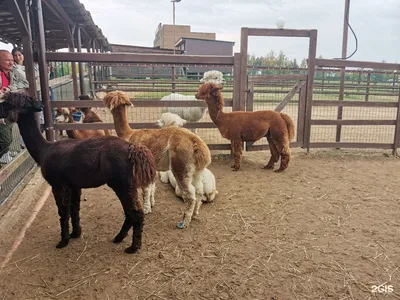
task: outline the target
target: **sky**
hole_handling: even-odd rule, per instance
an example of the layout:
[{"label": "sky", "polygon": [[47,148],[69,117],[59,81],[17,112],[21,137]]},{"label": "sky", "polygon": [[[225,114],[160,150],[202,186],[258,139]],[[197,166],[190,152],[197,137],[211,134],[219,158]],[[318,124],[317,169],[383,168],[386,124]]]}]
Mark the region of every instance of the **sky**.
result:
[{"label": "sky", "polygon": [[[276,28],[276,21],[279,16],[285,18],[285,29],[318,29],[317,57],[321,55],[325,58],[335,58],[341,56],[342,35],[343,31],[344,0],[222,0],[216,1],[204,0],[200,1],[188,0],[183,0],[176,4],[176,25],[191,25],[191,31],[215,32],[217,39],[235,42],[234,52],[240,52],[240,27]],[[170,0],[80,0],[87,10],[91,12],[94,22],[100,27],[110,43],[144,46],[152,46],[156,29],[159,23],[172,24],[172,4]],[[351,59],[354,60],[400,62],[400,0],[351,0],[349,21],[358,38],[358,50]],[[290,58],[300,59],[307,57],[308,49],[308,39],[303,38],[249,37],[249,53],[258,56],[265,55],[272,50],[277,53],[281,50]],[[352,53],[355,48],[355,39],[349,29],[348,54]]]}]

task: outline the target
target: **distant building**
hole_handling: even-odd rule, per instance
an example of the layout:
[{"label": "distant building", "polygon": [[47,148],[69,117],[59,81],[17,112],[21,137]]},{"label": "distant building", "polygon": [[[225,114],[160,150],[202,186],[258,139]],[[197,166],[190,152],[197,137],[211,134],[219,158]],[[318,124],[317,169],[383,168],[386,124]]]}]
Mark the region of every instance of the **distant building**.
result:
[{"label": "distant building", "polygon": [[[111,76],[118,78],[137,78],[160,77],[165,77],[171,75],[171,68],[167,67],[161,68],[163,67],[141,66],[132,66],[122,64],[121,66],[113,66],[111,69]],[[166,49],[158,47],[150,47],[127,45],[115,44],[111,44],[112,52],[115,53],[135,53],[158,54],[173,54],[173,49]],[[182,68],[176,68],[179,70],[176,70],[177,74],[183,73]]]},{"label": "distant building", "polygon": [[[196,38],[181,37],[176,44],[176,48],[184,55],[205,55],[228,56],[233,56],[233,49],[235,42],[226,41],[218,40],[212,40]],[[185,74],[201,74],[210,69],[210,68],[205,69],[204,67],[185,67]],[[218,70],[225,74],[232,74],[232,68],[215,68],[211,68],[214,70]]]},{"label": "distant building", "polygon": [[159,23],[155,34],[155,38],[153,44],[154,47],[158,47],[168,49],[173,49],[175,44],[179,39],[183,37],[192,38],[197,38],[201,39],[214,40],[216,39],[216,33],[196,32],[192,32],[190,25],[175,25],[175,41],[174,38],[174,25],[170,25],[164,24]]}]

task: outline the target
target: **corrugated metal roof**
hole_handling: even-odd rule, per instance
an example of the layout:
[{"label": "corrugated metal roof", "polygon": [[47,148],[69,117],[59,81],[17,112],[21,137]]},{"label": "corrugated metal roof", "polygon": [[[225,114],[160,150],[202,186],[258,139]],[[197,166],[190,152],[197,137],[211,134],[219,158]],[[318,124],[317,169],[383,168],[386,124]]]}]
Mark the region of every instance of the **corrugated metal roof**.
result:
[{"label": "corrugated metal roof", "polygon": [[[82,31],[81,36],[82,44],[82,48],[86,48],[90,43],[92,39],[96,39],[97,45],[101,46],[106,50],[111,50],[108,40],[103,34],[101,30],[94,22],[89,11],[86,10],[83,4],[78,0],[43,0],[42,3],[46,47],[51,50],[55,50],[63,48],[68,48],[68,44],[67,35],[65,31],[65,24],[71,28],[77,24],[81,26]],[[0,0],[0,41],[17,45],[22,45],[22,35],[12,13],[12,9],[8,5],[13,5],[13,1]],[[33,32],[34,26],[31,26]],[[33,21],[31,17],[31,23]]]}]

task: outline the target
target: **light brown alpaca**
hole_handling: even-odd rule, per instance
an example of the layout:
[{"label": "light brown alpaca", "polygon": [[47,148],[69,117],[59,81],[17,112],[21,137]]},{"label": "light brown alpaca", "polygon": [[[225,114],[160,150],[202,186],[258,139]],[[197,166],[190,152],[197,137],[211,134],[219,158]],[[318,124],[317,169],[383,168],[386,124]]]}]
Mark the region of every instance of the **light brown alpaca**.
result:
[{"label": "light brown alpaca", "polygon": [[275,172],[281,172],[287,168],[291,157],[290,146],[290,141],[294,136],[294,124],[290,117],[286,114],[268,110],[249,112],[236,112],[224,113],[223,108],[224,104],[222,95],[220,91],[222,88],[210,83],[201,85],[195,98],[205,100],[208,106],[209,113],[212,120],[217,126],[222,136],[231,141],[231,146],[234,157],[234,161],[232,168],[236,171],[240,168],[241,164],[243,142],[247,141],[254,142],[266,136],[270,147],[271,157],[268,163],[262,168],[269,169],[273,169],[275,163],[281,158],[280,168]]},{"label": "light brown alpaca", "polygon": [[115,128],[118,137],[135,144],[142,144],[148,147],[154,155],[156,162],[158,171],[164,171],[171,170],[182,192],[183,201],[188,203],[182,222],[178,223],[178,228],[184,228],[188,226],[193,215],[197,216],[200,208],[203,191],[198,188],[197,192],[195,187],[199,186],[202,172],[211,162],[211,155],[208,147],[198,136],[185,128],[171,127],[156,129],[147,129],[135,130],[131,129],[127,121],[126,106],[132,105],[126,93],[118,91],[111,91],[104,98],[104,102],[111,111],[113,116]]},{"label": "light brown alpaca", "polygon": [[[77,139],[79,140],[88,138],[93,137],[111,135],[106,133],[106,130],[66,130],[68,137],[73,139]],[[76,122],[73,118],[72,113],[77,112],[77,110],[73,108],[57,108],[56,110],[55,119],[56,123],[76,123]]]}]

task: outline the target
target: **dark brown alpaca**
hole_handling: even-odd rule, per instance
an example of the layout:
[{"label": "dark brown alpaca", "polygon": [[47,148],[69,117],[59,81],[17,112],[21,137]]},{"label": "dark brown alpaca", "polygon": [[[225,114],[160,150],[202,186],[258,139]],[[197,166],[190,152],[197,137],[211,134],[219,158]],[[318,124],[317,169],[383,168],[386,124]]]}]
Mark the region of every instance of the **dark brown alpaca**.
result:
[{"label": "dark brown alpaca", "polygon": [[232,152],[234,156],[234,161],[232,168],[236,171],[240,168],[241,164],[243,142],[247,141],[254,142],[264,137],[267,138],[271,153],[271,157],[268,163],[262,168],[269,169],[273,169],[275,163],[281,158],[280,168],[275,172],[281,172],[287,168],[291,157],[290,146],[290,141],[294,136],[294,124],[290,117],[286,114],[277,112],[270,110],[266,110],[251,112],[246,112],[240,111],[236,112],[224,113],[223,108],[224,104],[222,95],[220,91],[222,88],[212,83],[208,83],[200,86],[196,95],[196,99],[203,99],[207,103],[210,116],[212,120],[217,126],[222,136],[231,141]]},{"label": "dark brown alpaca", "polygon": [[[127,236],[129,229],[133,228],[132,245],[124,250],[128,253],[133,253],[140,249],[144,219],[142,203],[138,198],[138,188],[146,187],[154,181],[156,175],[155,162],[152,154],[146,147],[132,144],[115,137],[98,137],[81,140],[69,139],[61,140],[53,143],[45,140],[39,130],[33,113],[41,110],[41,104],[28,96],[17,93],[8,93],[4,98],[5,102],[0,104],[0,118],[7,118],[13,122],[18,122],[19,128],[28,150],[31,155],[41,168],[43,176],[51,186],[58,209],[58,213],[60,217],[61,239],[56,248],[62,248],[67,246],[70,238],[77,238],[81,235],[80,216],[79,217],[81,188],[94,188],[106,184],[114,190],[121,202],[125,215],[125,220],[120,231],[112,241],[119,244]],[[72,233],[69,232],[69,217],[72,221]]]}]

